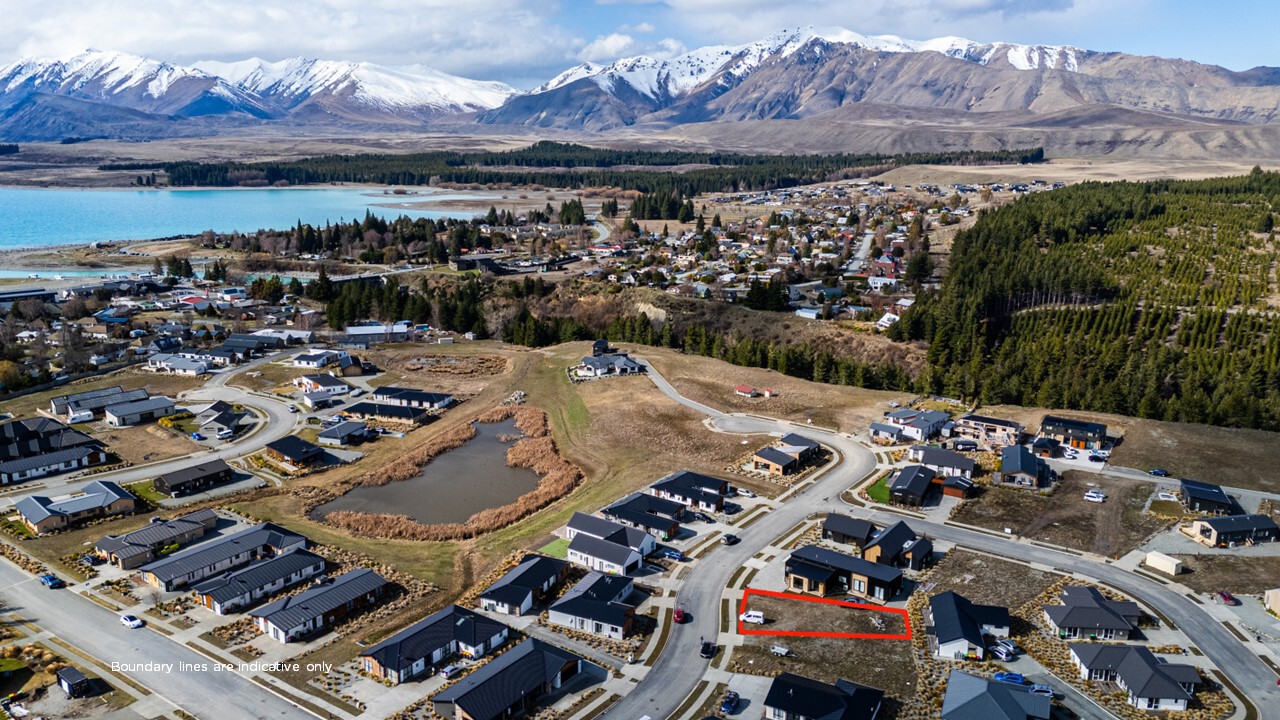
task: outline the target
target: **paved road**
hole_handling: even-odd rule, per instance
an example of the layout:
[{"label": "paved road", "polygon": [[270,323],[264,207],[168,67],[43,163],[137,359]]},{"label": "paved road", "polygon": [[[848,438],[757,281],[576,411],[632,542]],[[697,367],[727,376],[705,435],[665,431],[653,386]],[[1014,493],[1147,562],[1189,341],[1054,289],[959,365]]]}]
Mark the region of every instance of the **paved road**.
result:
[{"label": "paved road", "polygon": [[[182,393],[179,398],[184,404],[196,405],[221,400],[229,403],[252,406],[266,413],[267,417],[264,425],[251,435],[238,442],[221,444],[213,448],[171,460],[94,475],[92,479],[110,480],[120,485],[149,479],[161,474],[185,468],[197,463],[220,459],[228,460],[257,452],[270,442],[291,434],[301,414],[295,415],[288,412],[289,403],[264,395],[255,394],[227,383],[237,375],[260,365],[281,359],[280,353],[263,358],[256,359],[231,371],[215,374],[204,386]],[[54,495],[84,484],[88,479],[82,476],[60,475],[39,480],[44,486],[38,492],[43,495]],[[12,504],[19,498],[12,496],[0,500],[0,509]]]},{"label": "paved road", "polygon": [[[804,432],[838,450],[843,461],[814,484],[740,533],[739,545],[716,548],[689,577],[679,592],[679,600],[695,614],[691,623],[674,629],[672,639],[648,676],[605,715],[612,718],[670,717],[700,680],[703,661],[697,657],[697,635],[717,636],[719,599],[731,573],[745,561],[809,514],[836,510],[884,524],[903,519],[899,514],[846,505],[838,495],[870,472],[876,466],[873,453],[854,439],[786,422],[749,416],[728,415],[683,397],[649,365],[649,377],[661,391],[678,402],[710,416],[718,429],[734,433]],[[1104,562],[951,526],[915,519],[910,523],[918,532],[960,545],[1038,563],[1091,577],[1111,584],[1162,612],[1260,708],[1280,707],[1280,688],[1276,684],[1276,674],[1201,608],[1177,592]]]},{"label": "paved road", "polygon": [[155,663],[172,665],[172,671],[131,671],[123,672],[165,699],[197,717],[210,719],[255,720],[284,718],[313,720],[313,715],[234,672],[180,671],[183,662],[189,667],[213,663],[210,658],[149,629],[131,630],[121,625],[115,614],[76,593],[71,589],[50,590],[6,560],[0,560],[0,594],[9,610],[52,633],[68,644],[96,658],[105,665]]}]

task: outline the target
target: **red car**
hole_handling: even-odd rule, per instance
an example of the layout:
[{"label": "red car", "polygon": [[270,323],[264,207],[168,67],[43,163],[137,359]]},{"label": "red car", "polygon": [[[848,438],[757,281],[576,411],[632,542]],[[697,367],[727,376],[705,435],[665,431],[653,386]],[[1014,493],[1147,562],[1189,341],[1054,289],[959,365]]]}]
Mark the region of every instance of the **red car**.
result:
[{"label": "red car", "polygon": [[1224,605],[1231,606],[1239,605],[1239,601],[1230,593],[1226,591],[1219,591],[1218,595]]},{"label": "red car", "polygon": [[676,624],[680,624],[684,623],[686,618],[685,613],[682,607],[678,606],[674,608],[673,617],[673,622]]}]

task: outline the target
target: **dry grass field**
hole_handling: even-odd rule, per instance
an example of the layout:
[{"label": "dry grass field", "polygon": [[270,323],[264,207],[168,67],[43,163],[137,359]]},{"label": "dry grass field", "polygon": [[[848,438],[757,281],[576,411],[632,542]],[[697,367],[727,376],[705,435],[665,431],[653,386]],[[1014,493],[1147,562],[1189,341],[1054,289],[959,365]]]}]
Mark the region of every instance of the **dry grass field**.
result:
[{"label": "dry grass field", "polygon": [[1024,564],[1002,560],[987,555],[954,549],[933,567],[920,590],[930,596],[951,590],[978,604],[994,604],[1014,609],[1035,598],[1057,579],[1053,574],[1036,570]]},{"label": "dry grass field", "polygon": [[98,433],[97,437],[107,443],[112,452],[122,460],[138,465],[184,456],[202,449],[200,445],[188,437],[166,429],[154,424],[147,424],[125,428],[111,428],[108,432]]},{"label": "dry grass field", "polygon": [[[844,679],[882,689],[890,696],[905,704],[916,695],[917,678],[912,645],[910,641],[889,641],[885,640],[750,636],[744,645],[735,648],[727,666],[730,671],[756,675],[773,676],[781,672],[790,672],[830,683]],[[775,656],[769,651],[772,644],[782,644],[792,652],[786,657]]]},{"label": "dry grass field", "polygon": [[1280,585],[1280,557],[1271,557],[1219,555],[1175,555],[1183,562],[1184,572],[1177,577],[1177,581],[1199,592],[1212,593],[1225,590],[1234,594],[1261,594]]},{"label": "dry grass field", "polygon": [[1222,176],[1247,174],[1255,163],[1244,161],[1208,161],[1204,160],[1162,161],[1156,162],[1138,159],[1084,158],[1057,158],[1041,164],[1027,165],[956,166],[916,165],[897,168],[874,178],[888,183],[903,184],[938,184],[1006,182],[1028,182],[1039,179],[1050,182],[1059,181],[1070,183],[1086,181],[1139,181],[1163,179],[1196,179]]},{"label": "dry grass field", "polygon": [[[904,634],[907,626],[900,614],[806,601],[805,597],[796,595],[795,599],[786,599],[767,596],[751,595],[745,610],[763,611],[766,621],[765,625],[747,625],[747,628],[779,632],[823,632],[857,634]],[[792,638],[777,638],[784,644]]]}]

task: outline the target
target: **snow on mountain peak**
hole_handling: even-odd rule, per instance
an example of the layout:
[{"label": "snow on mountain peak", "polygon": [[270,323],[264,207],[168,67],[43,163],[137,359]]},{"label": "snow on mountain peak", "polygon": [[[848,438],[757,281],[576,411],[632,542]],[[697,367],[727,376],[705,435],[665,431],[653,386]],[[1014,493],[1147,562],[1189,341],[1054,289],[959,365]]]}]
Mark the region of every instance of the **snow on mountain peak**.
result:
[{"label": "snow on mountain peak", "polygon": [[153,98],[161,98],[175,81],[188,77],[216,80],[202,71],[121,52],[106,52],[93,49],[89,49],[68,57],[54,58],[27,58],[0,68],[1,89],[6,91],[28,82],[58,88],[64,91],[84,91],[89,87],[102,96],[120,93],[136,86],[145,86],[145,93]]}]

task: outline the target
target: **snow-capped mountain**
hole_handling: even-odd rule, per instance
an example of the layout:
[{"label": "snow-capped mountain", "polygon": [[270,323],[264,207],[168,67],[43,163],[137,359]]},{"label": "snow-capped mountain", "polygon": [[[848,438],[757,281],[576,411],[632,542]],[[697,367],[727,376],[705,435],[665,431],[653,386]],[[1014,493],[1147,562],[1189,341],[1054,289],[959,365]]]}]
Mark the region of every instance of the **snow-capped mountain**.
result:
[{"label": "snow-capped mountain", "polygon": [[504,83],[473,80],[447,74],[430,67],[419,65],[394,68],[365,63],[319,60],[299,57],[271,63],[257,58],[229,63],[208,61],[197,63],[196,67],[224,79],[238,88],[291,111],[304,105],[317,103],[325,99],[341,98],[349,111],[364,109],[415,115],[468,112],[491,109],[499,106],[518,91]]}]

